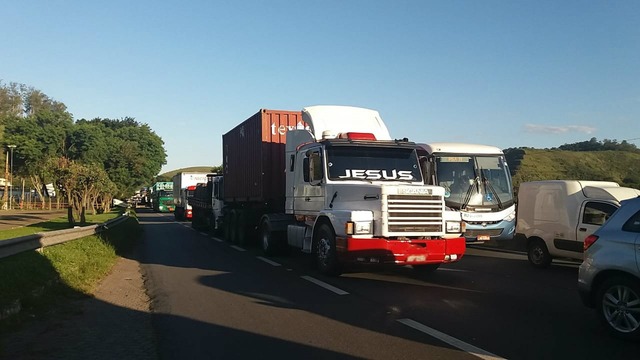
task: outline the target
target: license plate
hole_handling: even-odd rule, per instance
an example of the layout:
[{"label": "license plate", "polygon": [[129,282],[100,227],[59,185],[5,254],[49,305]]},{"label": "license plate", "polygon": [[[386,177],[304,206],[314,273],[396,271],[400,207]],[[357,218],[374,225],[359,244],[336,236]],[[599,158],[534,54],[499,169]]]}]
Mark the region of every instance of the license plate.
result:
[{"label": "license plate", "polygon": [[407,258],[407,262],[421,262],[426,261],[426,256],[424,255],[409,255]]},{"label": "license plate", "polygon": [[478,241],[488,241],[490,240],[490,236],[488,235],[478,235],[477,238]]}]

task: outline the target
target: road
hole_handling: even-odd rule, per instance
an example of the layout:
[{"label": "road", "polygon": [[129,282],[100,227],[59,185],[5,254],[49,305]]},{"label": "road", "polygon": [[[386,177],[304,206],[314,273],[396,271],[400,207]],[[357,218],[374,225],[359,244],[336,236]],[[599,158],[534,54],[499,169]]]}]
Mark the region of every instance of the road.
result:
[{"label": "road", "polygon": [[336,278],[326,277],[312,269],[307,256],[297,253],[284,257],[264,258],[258,249],[232,246],[221,240],[193,230],[188,222],[174,222],[173,215],[138,212],[145,233],[142,266],[147,278],[146,285],[153,302],[153,322],[161,358],[230,358],[239,359],[261,357],[332,359],[540,359],[544,358],[629,359],[637,357],[640,345],[609,337],[597,322],[594,312],[582,306],[576,290],[577,264],[559,263],[546,270],[532,269],[524,255],[471,248],[460,262],[444,266],[431,275],[416,275],[408,268],[367,271],[355,270]]}]

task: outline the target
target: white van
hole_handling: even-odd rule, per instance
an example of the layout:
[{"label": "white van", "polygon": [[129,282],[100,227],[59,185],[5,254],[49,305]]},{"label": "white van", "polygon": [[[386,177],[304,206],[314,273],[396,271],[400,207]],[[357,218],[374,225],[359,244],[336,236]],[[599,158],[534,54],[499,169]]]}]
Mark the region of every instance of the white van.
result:
[{"label": "white van", "polygon": [[583,243],[585,238],[599,228],[620,205],[620,201],[640,196],[640,190],[631,188],[621,187],[616,182],[571,180],[546,180],[521,183],[518,190],[516,236],[525,242],[529,261],[535,267],[544,268],[550,265],[553,258],[566,258],[578,260],[583,260]]}]

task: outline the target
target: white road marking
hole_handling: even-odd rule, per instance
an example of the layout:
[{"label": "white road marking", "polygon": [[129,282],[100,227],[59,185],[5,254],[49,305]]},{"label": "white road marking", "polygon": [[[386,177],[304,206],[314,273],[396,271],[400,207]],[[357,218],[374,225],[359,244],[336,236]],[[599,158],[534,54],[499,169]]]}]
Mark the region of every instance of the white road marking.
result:
[{"label": "white road marking", "polygon": [[278,263],[266,258],[259,256],[257,256],[257,258],[273,266],[280,266],[282,265]]},{"label": "white road marking", "polygon": [[204,236],[208,236],[208,234],[203,232],[200,232],[198,233]]},{"label": "white road marking", "polygon": [[324,282],[309,276],[302,276],[300,277],[315,284],[339,295],[348,295],[349,293]]},{"label": "white road marking", "polygon": [[231,245],[230,247],[238,251],[239,251],[243,252],[247,250],[245,249],[235,245]]},{"label": "white road marking", "polygon": [[399,319],[396,321],[429,335],[470,354],[485,360],[502,360],[505,359],[501,357],[469,344],[432,328],[410,319]]},{"label": "white road marking", "polygon": [[216,237],[212,237],[212,239],[218,242],[223,242],[223,240]]}]

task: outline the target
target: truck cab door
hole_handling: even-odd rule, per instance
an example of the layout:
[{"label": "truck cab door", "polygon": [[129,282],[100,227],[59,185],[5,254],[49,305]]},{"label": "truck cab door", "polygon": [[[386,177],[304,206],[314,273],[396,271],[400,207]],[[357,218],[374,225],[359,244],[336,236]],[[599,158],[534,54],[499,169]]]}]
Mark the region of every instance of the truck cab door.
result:
[{"label": "truck cab door", "polygon": [[301,176],[296,177],[297,179],[294,191],[294,213],[297,215],[315,215],[324,208],[324,172],[323,159],[321,147],[309,149],[304,156],[299,156],[300,162]]},{"label": "truck cab door", "polygon": [[580,218],[576,231],[576,248],[579,248],[581,253],[585,238],[595,232],[613,213],[618,207],[618,206],[611,203],[596,201],[585,201],[581,207]]}]

